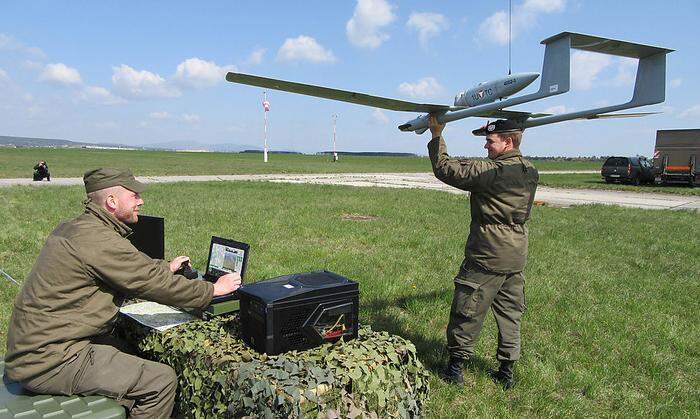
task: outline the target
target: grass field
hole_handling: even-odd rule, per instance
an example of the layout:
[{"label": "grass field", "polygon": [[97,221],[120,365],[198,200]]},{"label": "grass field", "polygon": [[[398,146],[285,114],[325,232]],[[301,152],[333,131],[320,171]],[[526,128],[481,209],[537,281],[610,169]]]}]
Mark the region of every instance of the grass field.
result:
[{"label": "grass field", "polygon": [[[567,209],[535,207],[530,225],[530,257],[527,269],[527,309],[523,325],[523,357],[517,367],[518,387],[506,394],[487,379],[485,369],[495,366],[496,333],[493,318],[488,318],[464,387],[445,384],[436,377],[445,357],[445,330],[452,291],[452,278],[461,261],[468,225],[468,200],[463,196],[431,191],[236,182],[238,183],[160,184],[148,189],[143,213],[166,217],[166,255],[189,254],[200,268],[204,263],[211,234],[235,238],[253,245],[247,280],[258,280],[284,274],[325,268],[360,281],[361,321],[413,340],[423,361],[433,374],[427,417],[534,417],[550,416],[700,417],[700,282],[700,216],[696,212],[639,210],[586,205]],[[0,208],[4,233],[0,237],[0,266],[20,281],[27,275],[46,236],[59,221],[81,213],[83,194],[81,187],[40,188],[14,187],[1,190]],[[4,281],[0,298],[0,332],[2,349],[16,287]],[[372,221],[354,221],[355,215],[372,216]]]},{"label": "grass field", "polygon": [[626,184],[608,184],[604,182],[599,174],[541,174],[539,184],[545,186],[562,188],[618,190],[637,192],[668,193],[680,195],[696,196],[700,196],[700,187],[696,187],[692,188],[685,185],[643,185],[637,186]]},{"label": "grass field", "polygon": [[[47,161],[53,177],[80,177],[87,170],[99,167],[129,167],[137,176],[160,175],[201,175],[281,173],[373,173],[384,172],[411,173],[432,171],[427,157],[396,157],[342,156],[337,164],[331,162],[329,156],[301,155],[270,155],[270,163],[262,163],[262,154],[214,153],[195,153],[164,151],[139,151],[83,149],[19,148],[0,148],[0,178],[31,178],[32,168],[37,161],[43,159]],[[619,190],[666,193],[686,195],[700,195],[700,189],[681,186],[636,186],[604,183],[598,174],[542,174],[540,184],[552,187]],[[561,160],[532,160],[539,171],[558,170],[600,170],[601,162]]]},{"label": "grass field", "polygon": [[[53,177],[79,177],[87,170],[99,167],[128,167],[137,175],[203,175],[277,173],[305,173],[422,172],[427,172],[431,170],[428,157],[393,157],[341,156],[339,162],[332,163],[329,156],[272,154],[268,163],[262,163],[262,154],[214,153],[195,153],[164,151],[139,151],[79,149],[23,148],[0,148],[0,178],[31,178],[33,166],[40,160],[46,160]],[[598,170],[601,164],[593,162],[557,160],[535,161],[539,170]]]}]

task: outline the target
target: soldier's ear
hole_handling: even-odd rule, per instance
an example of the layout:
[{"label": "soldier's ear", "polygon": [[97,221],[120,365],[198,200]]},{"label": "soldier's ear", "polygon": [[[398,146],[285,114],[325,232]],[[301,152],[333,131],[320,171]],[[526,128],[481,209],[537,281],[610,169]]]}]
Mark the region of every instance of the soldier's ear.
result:
[{"label": "soldier's ear", "polygon": [[118,203],[116,196],[114,194],[110,194],[105,197],[105,204],[107,208],[112,210],[116,210]]}]

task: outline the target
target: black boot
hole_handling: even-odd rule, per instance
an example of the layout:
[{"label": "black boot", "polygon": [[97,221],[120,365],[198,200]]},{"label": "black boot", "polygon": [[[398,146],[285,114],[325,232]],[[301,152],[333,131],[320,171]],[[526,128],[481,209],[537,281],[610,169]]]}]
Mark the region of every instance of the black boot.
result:
[{"label": "black boot", "polygon": [[504,390],[508,390],[514,388],[517,382],[514,379],[514,361],[501,361],[500,366],[498,371],[492,370],[489,371],[489,375],[492,379],[495,382],[502,385]]},{"label": "black boot", "polygon": [[464,360],[458,358],[450,357],[449,362],[441,374],[441,377],[446,381],[451,383],[460,384],[464,383],[463,370]]}]

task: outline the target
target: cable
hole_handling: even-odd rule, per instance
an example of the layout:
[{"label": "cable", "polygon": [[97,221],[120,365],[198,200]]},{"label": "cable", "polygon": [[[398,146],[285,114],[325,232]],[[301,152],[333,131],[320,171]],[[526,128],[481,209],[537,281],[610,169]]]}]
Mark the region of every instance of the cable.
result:
[{"label": "cable", "polygon": [[0,269],[0,274],[1,274],[7,279],[15,284],[19,286],[21,286],[21,284],[14,279],[8,274],[4,271],[5,270]]}]

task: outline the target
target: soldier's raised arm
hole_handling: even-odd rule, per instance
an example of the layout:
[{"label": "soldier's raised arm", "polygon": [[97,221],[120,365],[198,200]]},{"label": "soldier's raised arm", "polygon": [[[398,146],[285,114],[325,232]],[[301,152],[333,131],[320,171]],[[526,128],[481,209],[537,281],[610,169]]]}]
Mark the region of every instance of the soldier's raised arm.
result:
[{"label": "soldier's raised arm", "polygon": [[442,134],[445,124],[438,123],[436,115],[431,115],[429,119],[429,127],[431,134],[431,139],[427,146],[429,155],[434,173],[437,178],[448,185],[467,191],[472,191],[478,188],[480,179],[485,169],[484,162],[476,160],[463,160],[451,158],[448,153]]}]

